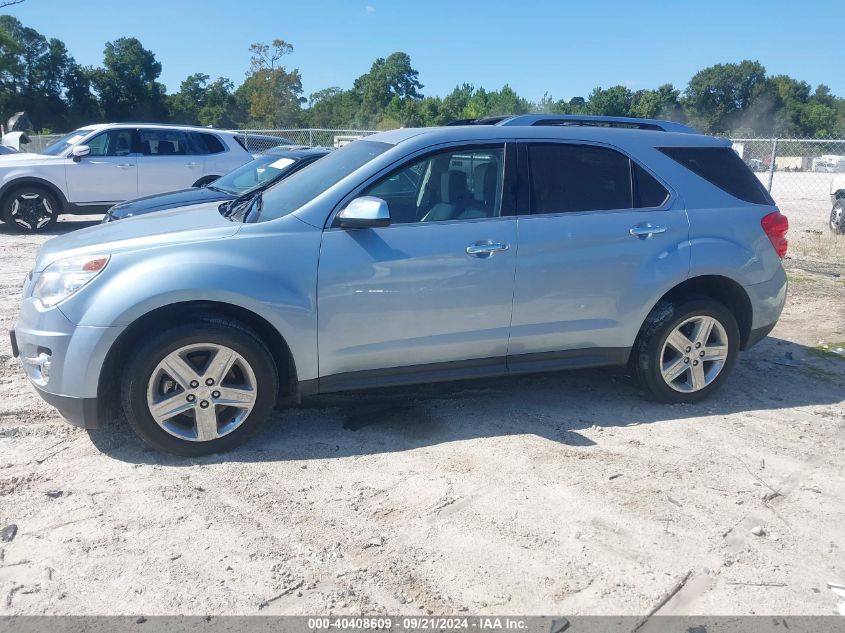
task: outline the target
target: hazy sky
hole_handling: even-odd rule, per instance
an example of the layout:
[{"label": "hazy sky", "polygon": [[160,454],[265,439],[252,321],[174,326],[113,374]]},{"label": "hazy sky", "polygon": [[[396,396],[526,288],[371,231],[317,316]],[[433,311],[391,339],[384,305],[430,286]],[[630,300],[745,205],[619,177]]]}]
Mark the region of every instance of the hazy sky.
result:
[{"label": "hazy sky", "polygon": [[78,62],[87,65],[101,64],[104,42],[123,36],[134,36],[155,53],[163,68],[161,79],[172,92],[189,73],[197,72],[228,77],[240,84],[248,67],[248,44],[282,37],[295,45],[286,65],[300,68],[306,95],[328,86],[350,87],[355,77],[367,71],[373,60],[399,50],[409,53],[427,95],[443,95],[463,81],[495,90],[507,82],[520,94],[535,101],[547,91],[557,98],[587,95],[593,87],[623,84],[633,89],[654,87],[668,81],[682,88],[694,72],[713,63],[757,59],[773,74],[787,74],[812,84],[827,83],[836,95],[845,95],[845,51],[839,26],[845,7],[842,0],[782,0],[615,1],[594,2],[474,0],[311,0],[27,0],[5,10],[47,36],[62,39]]}]

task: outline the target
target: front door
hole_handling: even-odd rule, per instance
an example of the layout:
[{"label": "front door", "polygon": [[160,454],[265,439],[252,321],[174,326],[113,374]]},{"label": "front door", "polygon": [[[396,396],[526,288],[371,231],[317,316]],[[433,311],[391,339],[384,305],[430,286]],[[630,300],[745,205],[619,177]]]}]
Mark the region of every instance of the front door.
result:
[{"label": "front door", "polygon": [[609,147],[572,143],[533,143],[522,146],[528,186],[519,211],[519,249],[515,282],[513,320],[508,355],[509,368],[523,370],[565,365],[568,359],[578,365],[624,362],[645,316],[668,285],[688,276],[690,258],[688,245],[689,223],[681,200],[673,196],[654,176],[621,152]]},{"label": "front door", "polygon": [[137,156],[133,151],[133,143],[134,129],[111,129],[95,136],[86,143],[91,151],[88,155],[77,160],[66,158],[65,173],[69,198],[69,202],[84,205],[100,205],[123,201],[138,196]]},{"label": "front door", "polygon": [[319,363],[321,390],[375,384],[471,375],[473,371],[504,371],[512,304],[513,279],[516,256],[516,222],[502,203],[503,182],[512,175],[506,170],[504,145],[455,148],[416,158],[359,193],[387,200],[391,211],[390,227],[350,230],[328,227],[323,235],[318,278]]}]

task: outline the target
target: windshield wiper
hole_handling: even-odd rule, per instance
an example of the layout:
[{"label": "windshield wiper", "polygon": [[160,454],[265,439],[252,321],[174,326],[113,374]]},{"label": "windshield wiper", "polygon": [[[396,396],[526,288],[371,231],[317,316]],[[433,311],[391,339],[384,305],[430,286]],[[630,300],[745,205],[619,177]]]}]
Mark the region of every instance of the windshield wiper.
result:
[{"label": "windshield wiper", "polygon": [[[233,222],[238,221],[245,223],[248,221],[256,221],[263,202],[261,191],[256,191],[241,196],[231,201],[221,204],[219,208],[222,215]],[[254,208],[256,211],[256,215],[254,219],[248,220]]]}]

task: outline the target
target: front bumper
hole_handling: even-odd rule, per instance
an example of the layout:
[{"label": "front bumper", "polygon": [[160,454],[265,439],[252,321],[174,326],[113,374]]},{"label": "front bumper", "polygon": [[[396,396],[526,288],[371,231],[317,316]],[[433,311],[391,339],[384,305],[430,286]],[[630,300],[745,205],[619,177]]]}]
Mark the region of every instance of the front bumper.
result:
[{"label": "front bumper", "polygon": [[40,396],[49,404],[54,407],[67,422],[74,426],[89,429],[99,428],[100,424],[97,398],[83,398],[53,394],[33,385]]},{"label": "front bumper", "polygon": [[13,349],[18,351],[22,367],[33,386],[42,398],[57,409],[62,416],[73,425],[89,428],[97,428],[99,421],[99,409],[97,402],[100,374],[108,351],[124,328],[120,327],[92,327],[75,325],[57,308],[44,309],[31,298],[25,298],[22,304],[19,318],[11,335]]}]

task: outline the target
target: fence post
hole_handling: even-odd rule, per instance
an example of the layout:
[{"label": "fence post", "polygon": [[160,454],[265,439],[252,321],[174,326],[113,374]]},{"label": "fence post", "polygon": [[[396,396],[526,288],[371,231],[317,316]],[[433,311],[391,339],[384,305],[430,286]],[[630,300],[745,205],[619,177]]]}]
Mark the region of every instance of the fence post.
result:
[{"label": "fence post", "polygon": [[774,137],[773,141],[771,154],[769,171],[768,180],[768,185],[767,189],[769,193],[771,193],[773,182],[773,177],[775,168],[775,164],[777,155],[778,139]]},{"label": "fence post", "polygon": [[309,147],[313,147],[313,129],[309,128]]}]

